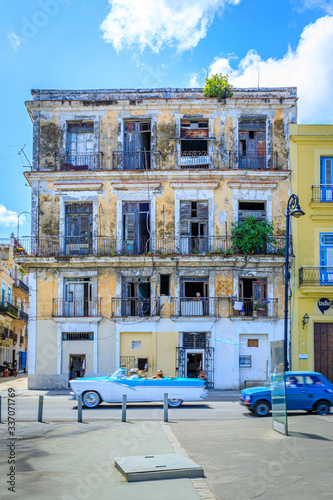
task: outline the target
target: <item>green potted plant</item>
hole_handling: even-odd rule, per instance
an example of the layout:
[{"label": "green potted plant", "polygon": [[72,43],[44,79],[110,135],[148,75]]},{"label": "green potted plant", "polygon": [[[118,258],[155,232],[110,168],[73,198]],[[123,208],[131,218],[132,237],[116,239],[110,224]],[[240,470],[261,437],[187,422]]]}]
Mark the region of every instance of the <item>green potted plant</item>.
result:
[{"label": "green potted plant", "polygon": [[264,254],[267,250],[267,243],[276,243],[273,237],[273,224],[266,220],[259,220],[252,216],[248,216],[243,221],[239,221],[232,223],[232,235],[231,237],[234,248],[240,253],[248,255],[249,254]]}]

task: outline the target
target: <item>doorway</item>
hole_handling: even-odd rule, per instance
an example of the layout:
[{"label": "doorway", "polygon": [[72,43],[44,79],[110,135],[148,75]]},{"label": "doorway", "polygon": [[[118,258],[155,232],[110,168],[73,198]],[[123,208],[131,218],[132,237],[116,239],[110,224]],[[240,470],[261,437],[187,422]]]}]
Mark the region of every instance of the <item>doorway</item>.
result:
[{"label": "doorway", "polygon": [[333,323],[314,323],[314,367],[315,371],[322,373],[330,382],[333,382]]},{"label": "doorway", "polygon": [[198,378],[199,374],[200,374],[201,370],[204,370],[204,357],[203,355],[204,351],[197,351],[199,350],[192,351],[188,351],[187,349],[186,356],[186,376],[189,378]]},{"label": "doorway", "polygon": [[84,354],[70,354],[69,357],[69,376],[70,378],[71,369],[72,365],[75,372],[76,379],[77,378],[83,378],[85,374],[86,366],[86,355]]}]

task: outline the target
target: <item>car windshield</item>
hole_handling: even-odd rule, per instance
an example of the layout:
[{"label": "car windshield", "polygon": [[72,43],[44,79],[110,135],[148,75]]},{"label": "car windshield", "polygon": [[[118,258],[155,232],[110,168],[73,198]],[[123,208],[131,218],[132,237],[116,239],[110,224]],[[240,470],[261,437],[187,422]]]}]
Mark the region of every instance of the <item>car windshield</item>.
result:
[{"label": "car windshield", "polygon": [[109,375],[110,378],[116,379],[120,379],[126,376],[126,370],[123,368],[118,368],[115,372]]}]

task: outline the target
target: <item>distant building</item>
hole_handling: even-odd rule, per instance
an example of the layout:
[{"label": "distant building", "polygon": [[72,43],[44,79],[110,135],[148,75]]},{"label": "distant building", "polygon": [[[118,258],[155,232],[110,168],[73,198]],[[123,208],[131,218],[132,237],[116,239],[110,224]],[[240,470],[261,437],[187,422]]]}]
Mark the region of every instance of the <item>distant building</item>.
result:
[{"label": "distant building", "polygon": [[28,277],[24,271],[15,263],[14,257],[24,254],[24,249],[20,247],[18,241],[13,237],[10,239],[0,239],[0,272],[1,290],[0,313],[0,366],[7,362],[13,364],[16,360],[18,371],[26,371],[27,365],[28,332],[29,304],[29,294]]},{"label": "distant building", "polygon": [[333,159],[333,125],[290,125],[291,143],[292,190],[299,194],[301,206],[305,213],[292,228],[295,255],[293,279],[291,284],[292,300],[291,306],[292,316],[292,368],[296,370],[315,370],[322,373],[333,383],[333,183],[332,179]]},{"label": "distant building", "polygon": [[[207,375],[209,388],[237,388],[247,381],[268,381],[270,366],[269,341],[283,339],[283,297],[285,238],[284,211],[290,192],[289,145],[289,124],[296,122],[296,88],[234,89],[232,97],[224,100],[205,98],[201,89],[32,91],[33,100],[26,103],[33,125],[33,168],[24,174],[32,189],[32,237],[20,240],[29,247],[29,254],[18,261],[30,275],[31,295],[29,334],[29,388],[67,387],[71,365],[78,376],[108,374],[119,366],[144,368],[147,363],[149,376],[159,368],[169,375],[196,377],[202,368]],[[245,256],[232,235],[232,223],[245,220],[249,216],[274,223],[274,237],[259,244]]]}]

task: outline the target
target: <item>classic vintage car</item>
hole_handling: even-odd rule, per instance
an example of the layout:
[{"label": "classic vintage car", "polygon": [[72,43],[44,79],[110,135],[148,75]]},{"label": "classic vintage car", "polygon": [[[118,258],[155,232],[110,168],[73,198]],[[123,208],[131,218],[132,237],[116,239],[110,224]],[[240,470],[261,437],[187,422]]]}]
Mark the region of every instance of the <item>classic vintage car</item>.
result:
[{"label": "classic vintage car", "polygon": [[[315,372],[302,372],[296,371],[294,372],[286,372],[286,394],[287,410],[304,410],[310,412],[314,411],[320,415],[327,415],[330,411],[330,406],[333,406],[333,384],[326,379],[322,374]],[[264,416],[268,415],[272,407],[271,400],[271,388],[268,386],[261,386],[242,390],[242,394],[240,398],[240,403],[244,405],[258,416]]]},{"label": "classic vintage car", "polygon": [[102,402],[113,403],[118,402],[122,402],[122,397],[125,393],[128,402],[142,402],[163,401],[164,397],[164,393],[168,393],[168,403],[170,407],[179,407],[183,401],[200,401],[206,397],[205,384],[204,380],[193,378],[166,377],[161,379],[137,378],[129,378],[125,376],[125,370],[120,368],[111,375],[106,377],[81,378],[70,380],[70,385],[73,391],[72,395],[76,397],[81,394],[83,403],[86,407],[92,408],[96,407]]}]

